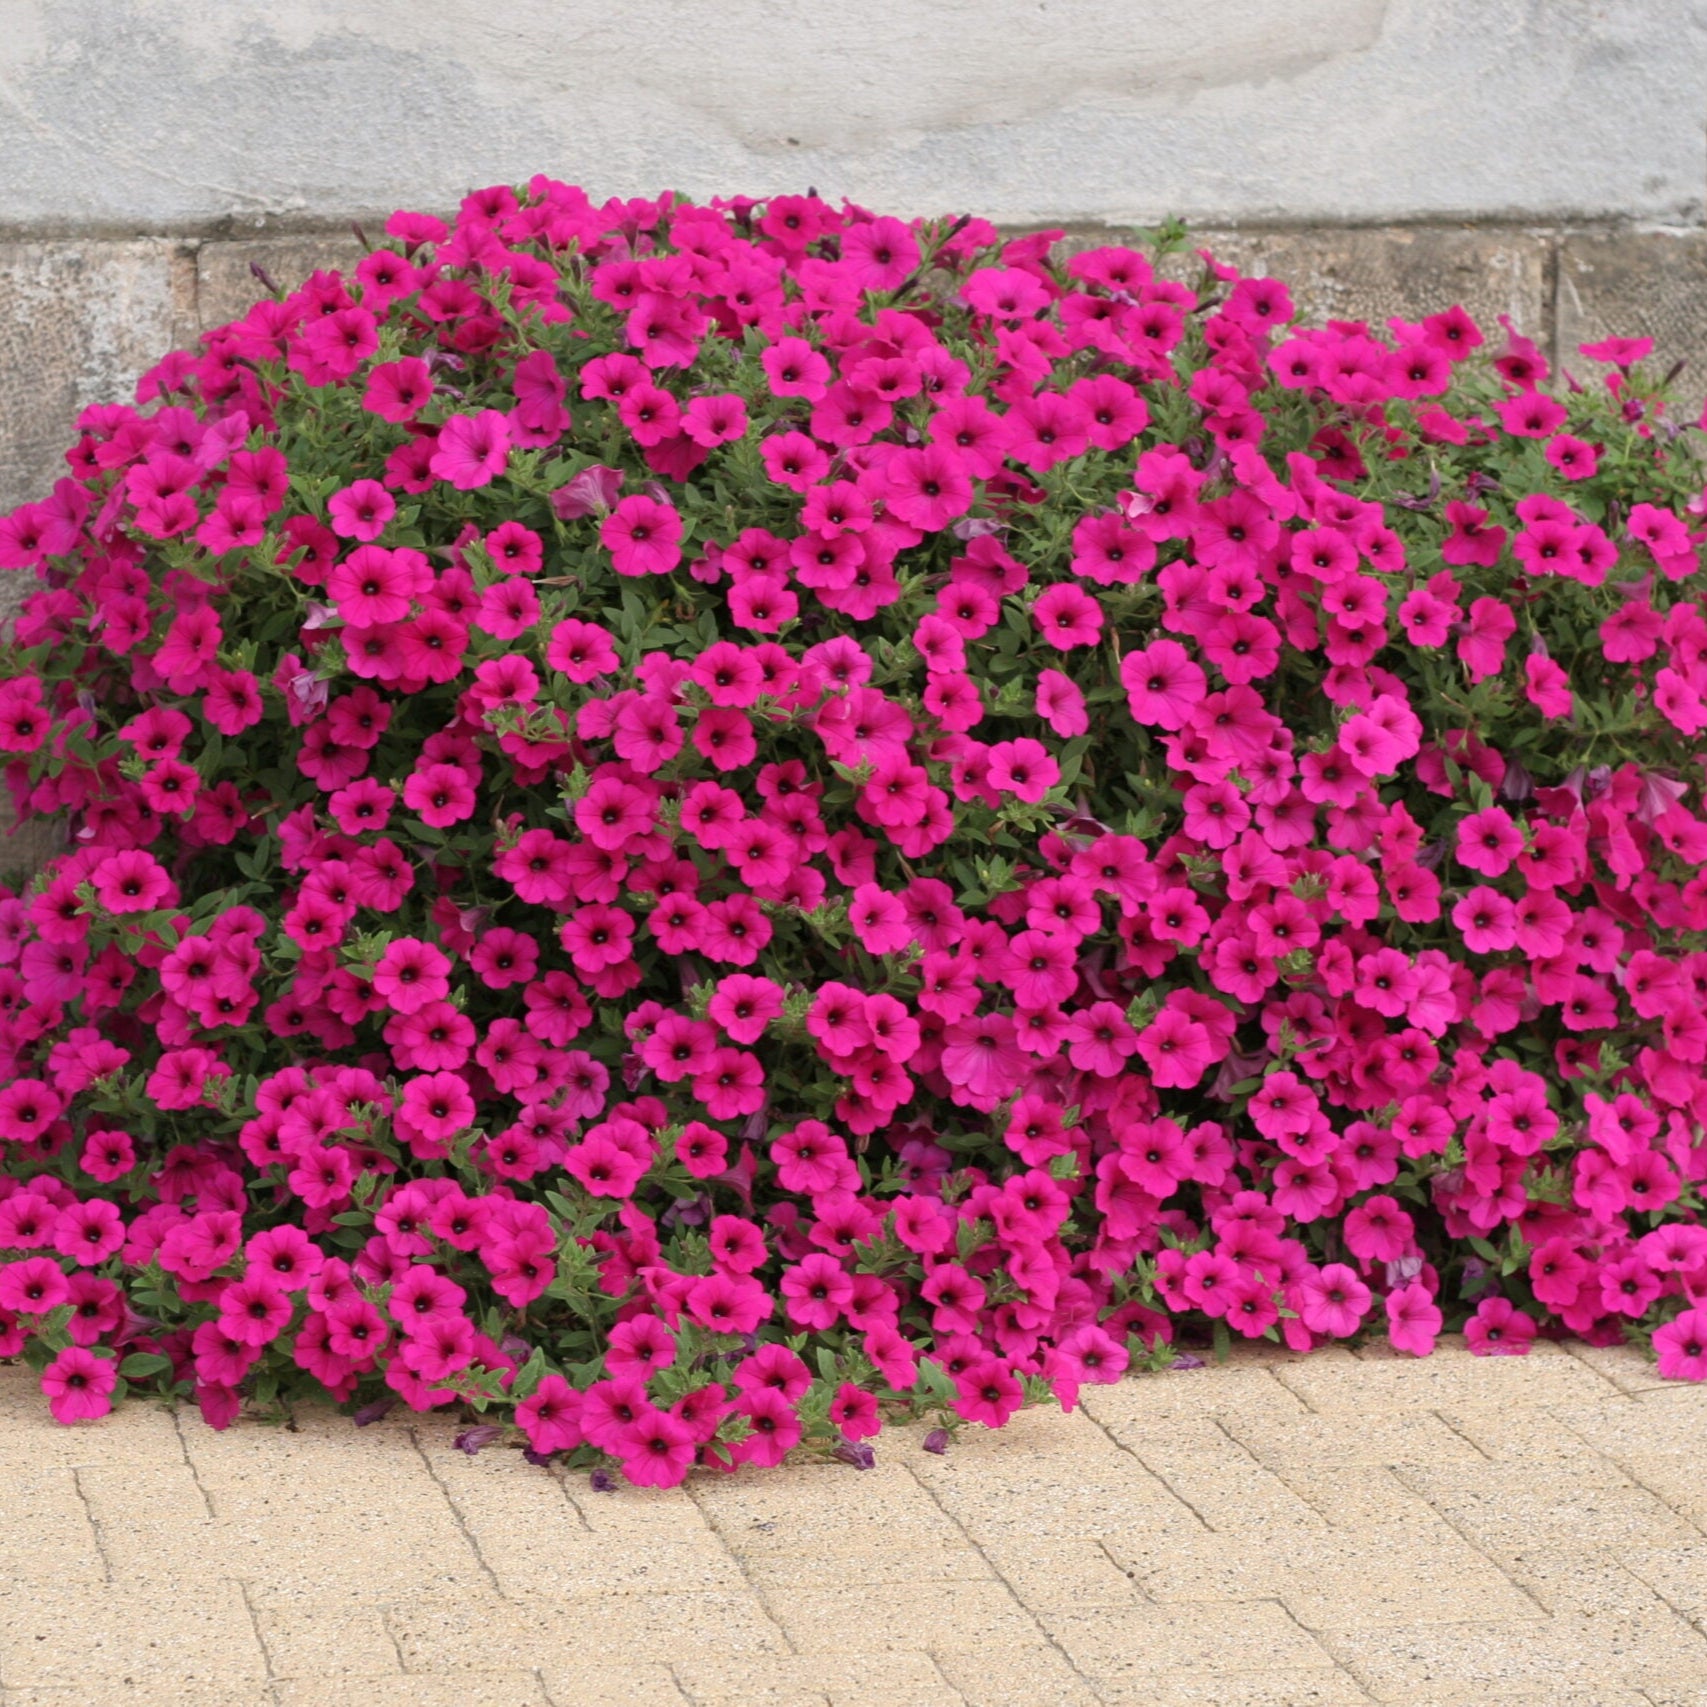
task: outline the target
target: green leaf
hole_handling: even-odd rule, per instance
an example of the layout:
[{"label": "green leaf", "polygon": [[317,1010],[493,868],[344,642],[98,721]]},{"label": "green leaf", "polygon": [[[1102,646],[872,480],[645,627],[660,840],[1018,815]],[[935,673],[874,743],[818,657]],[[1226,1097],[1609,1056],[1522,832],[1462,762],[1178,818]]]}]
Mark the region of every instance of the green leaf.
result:
[{"label": "green leaf", "polygon": [[128,1379],[140,1380],[172,1369],[172,1360],[160,1354],[138,1352],[127,1355],[119,1365],[119,1373]]}]

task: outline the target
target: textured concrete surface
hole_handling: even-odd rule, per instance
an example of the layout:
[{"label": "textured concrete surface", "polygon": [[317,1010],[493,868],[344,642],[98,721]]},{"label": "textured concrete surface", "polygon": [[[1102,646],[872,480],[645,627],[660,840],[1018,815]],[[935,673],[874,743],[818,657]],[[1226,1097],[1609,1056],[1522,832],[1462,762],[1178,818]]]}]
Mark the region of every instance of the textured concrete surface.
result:
[{"label": "textured concrete surface", "polygon": [[1677,223],[1701,220],[1707,145],[1699,120],[1707,74],[1707,7],[1702,0],[1111,0],[872,0],[862,7],[802,6],[779,0],[637,0],[620,8],[566,0],[221,0],[7,0],[0,42],[0,118],[8,168],[0,177],[0,225],[170,231],[280,215],[322,222],[410,203],[453,203],[468,187],[551,169],[606,194],[767,194],[806,187],[914,214],[973,204],[997,220],[1117,223],[1181,214],[1197,219],[1631,218]]},{"label": "textured concrete surface", "polygon": [[1540,1345],[1528,1359],[1480,1360],[1450,1342],[1421,1363],[1384,1354],[1244,1352],[1227,1365],[1090,1389],[1080,1412],[1029,1411],[997,1434],[969,1427],[943,1457],[923,1453],[918,1429],[885,1433],[872,1472],[809,1463],[725,1478],[698,1473],[679,1491],[594,1493],[586,1477],[531,1468],[514,1450],[458,1453],[449,1421],[396,1413],[364,1431],[328,1410],[302,1414],[294,1432],[250,1422],[216,1435],[194,1413],[136,1404],[92,1426],[56,1428],[22,1368],[0,1369],[0,1707],[125,1703],[145,1707],[927,1707],[1516,1707],[1702,1707],[1707,1700],[1707,1389],[1660,1384],[1638,1354]]}]

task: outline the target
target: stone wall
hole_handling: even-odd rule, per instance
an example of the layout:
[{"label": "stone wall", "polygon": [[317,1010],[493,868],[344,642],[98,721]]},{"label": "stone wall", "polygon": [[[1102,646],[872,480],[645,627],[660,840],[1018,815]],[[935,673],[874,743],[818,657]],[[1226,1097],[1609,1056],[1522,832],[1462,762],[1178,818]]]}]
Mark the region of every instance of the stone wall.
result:
[{"label": "stone wall", "polygon": [[[1287,280],[1309,319],[1414,317],[1461,301],[1491,330],[1502,313],[1568,365],[1578,343],[1609,333],[1655,336],[1661,357],[1688,363],[1677,384],[1692,413],[1707,392],[1707,232],[1422,226],[1374,228],[1201,229],[1195,239],[1248,271],[1268,272]],[[317,267],[347,266],[362,253],[353,233],[288,232],[236,241],[72,238],[0,243],[0,509],[46,492],[59,470],[76,411],[92,401],[129,398],[136,376],[168,349],[190,342],[200,329],[239,316],[263,290],[253,265],[288,289]],[[1079,243],[1116,240],[1099,231],[1072,233]]]}]

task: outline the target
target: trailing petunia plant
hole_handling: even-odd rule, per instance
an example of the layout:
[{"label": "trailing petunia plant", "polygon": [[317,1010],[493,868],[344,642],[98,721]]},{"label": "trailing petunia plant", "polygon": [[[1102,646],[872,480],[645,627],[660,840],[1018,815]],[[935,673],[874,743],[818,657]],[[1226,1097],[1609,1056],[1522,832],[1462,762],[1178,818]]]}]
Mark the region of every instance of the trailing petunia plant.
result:
[{"label": "trailing petunia plant", "polygon": [[809,197],[608,201],[546,178],[469,196],[454,222],[400,212],[351,274],[319,273],[156,365],[130,405],[90,407],[51,496],[0,519],[0,565],[34,575],[0,666],[0,746],[18,816],[63,824],[66,848],[0,906],[0,1355],[28,1359],[60,1419],[97,1417],[128,1389],[193,1396],[214,1427],[321,1392],[355,1410],[465,1406],[522,1431],[531,1453],[654,1485],[812,1447],[864,1464],[883,1415],[1000,1425],[1020,1404],[1241,1337],[1308,1347],[1376,1332],[1410,1355],[1461,1329],[1477,1351],[1522,1353],[1536,1335],[1651,1339],[1665,1375],[1707,1375],[1707,851],[1702,464],[1638,341],[1587,345],[1556,386],[1536,345],[1451,307],[1418,323],[1298,325],[1286,287],[1187,253],[1180,233],[1062,253],[1052,232],[1006,240],[981,219],[903,221]]}]

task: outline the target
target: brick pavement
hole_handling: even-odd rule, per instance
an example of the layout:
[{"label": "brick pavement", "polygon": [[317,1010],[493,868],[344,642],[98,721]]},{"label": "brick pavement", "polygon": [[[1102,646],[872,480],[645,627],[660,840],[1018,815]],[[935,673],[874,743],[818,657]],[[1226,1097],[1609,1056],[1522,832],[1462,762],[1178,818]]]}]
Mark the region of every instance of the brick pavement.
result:
[{"label": "brick pavement", "polygon": [[969,1429],[945,1457],[922,1453],[918,1430],[885,1433],[874,1471],[811,1464],[731,1478],[697,1475],[682,1491],[602,1493],[495,1448],[471,1459],[451,1447],[452,1424],[397,1413],[364,1431],[328,1411],[305,1414],[296,1433],[248,1422],[218,1435],[187,1413],[136,1403],[96,1425],[55,1427],[22,1368],[0,1369],[0,1707],[346,1707],[1039,1707],[1129,1703],[1149,1707],[1485,1707],[1707,1707],[1707,1390],[1661,1384],[1638,1354],[1540,1345],[1528,1359],[1478,1360],[1447,1344],[1422,1363],[1377,1352],[1245,1353],[1225,1366],[1092,1388],[1080,1413],[1026,1412],[1000,1433]]}]

